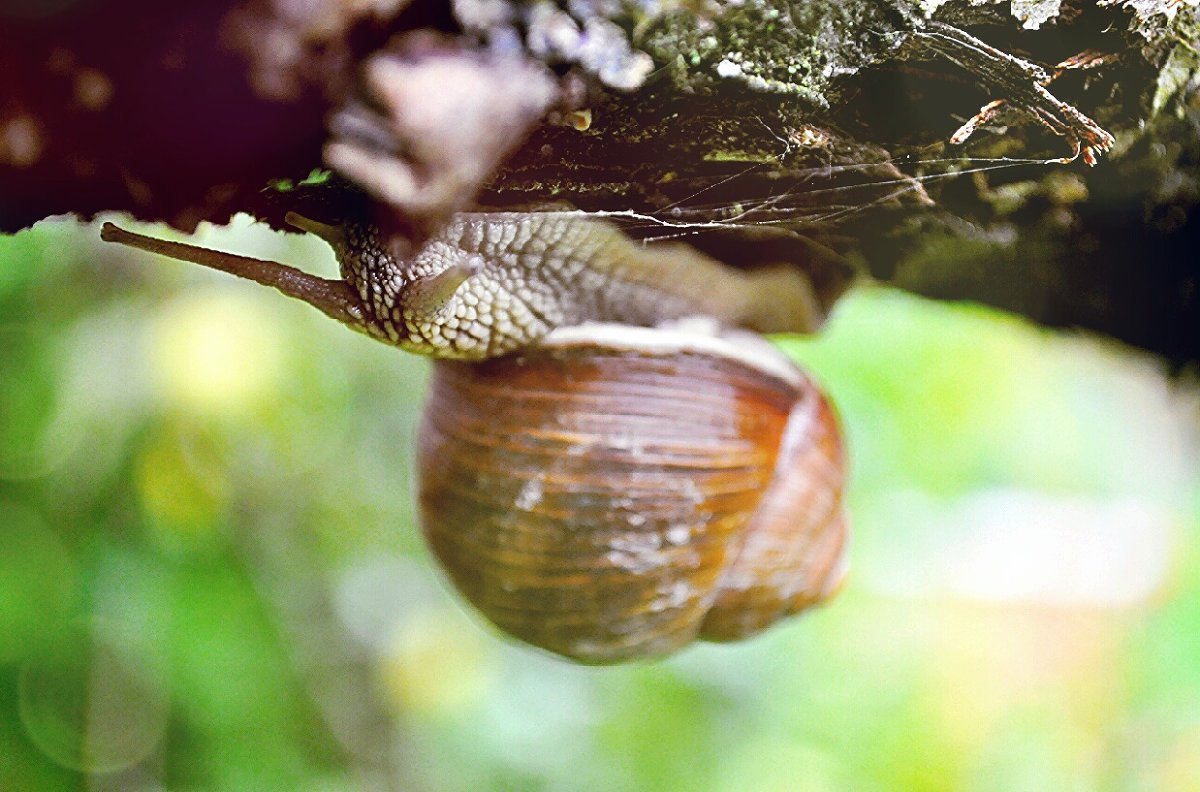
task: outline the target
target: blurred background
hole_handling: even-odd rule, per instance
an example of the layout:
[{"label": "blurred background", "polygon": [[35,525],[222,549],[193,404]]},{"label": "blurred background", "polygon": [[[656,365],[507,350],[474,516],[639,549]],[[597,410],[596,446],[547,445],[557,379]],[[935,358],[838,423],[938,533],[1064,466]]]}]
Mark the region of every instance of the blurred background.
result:
[{"label": "blurred background", "polygon": [[[413,524],[411,457],[428,364],[368,340],[265,288],[98,242],[98,227],[58,221],[0,240],[0,790],[645,790],[822,792],[826,790],[1200,790],[1200,399],[1194,380],[1169,378],[1158,360],[1096,339],[1049,333],[998,313],[865,287],[843,301],[819,340],[780,340],[826,384],[844,417],[851,461],[852,566],[845,590],[827,606],[735,646],[698,645],[666,661],[607,668],[578,667],[507,640],[466,607],[436,572]],[[197,243],[334,272],[324,244],[244,223],[201,232]]]}]

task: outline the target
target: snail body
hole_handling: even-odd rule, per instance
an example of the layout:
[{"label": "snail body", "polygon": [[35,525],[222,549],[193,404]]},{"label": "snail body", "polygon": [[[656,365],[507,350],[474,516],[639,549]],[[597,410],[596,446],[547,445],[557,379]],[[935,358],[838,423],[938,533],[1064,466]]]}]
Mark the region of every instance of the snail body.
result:
[{"label": "snail body", "polygon": [[343,278],[358,295],[378,336],[403,348],[444,358],[481,360],[528,348],[557,327],[575,326],[585,321],[605,321],[644,326],[695,315],[711,316],[724,324],[768,332],[813,329],[815,308],[802,300],[808,290],[802,274],[792,267],[771,268],[751,273],[736,271],[686,246],[674,244],[639,245],[610,224],[565,213],[460,213],[409,259],[398,259],[384,251],[374,226],[328,226],[291,214],[293,224],[326,238],[337,254]]},{"label": "snail body", "polygon": [[684,245],[639,245],[610,224],[569,213],[461,213],[411,257],[399,258],[386,251],[375,226],[359,223],[332,226],[288,212],[290,223],[325,239],[335,251],[341,268],[341,280],[326,280],[283,265],[144,236],[104,224],[102,238],[222,270],[272,286],[308,302],[349,327],[403,349],[441,359],[482,360],[532,347],[553,329],[593,320],[645,326],[692,316],[710,316],[725,324],[765,332],[812,331],[821,317],[806,276],[794,267],[778,266],[744,274]]},{"label": "snail body", "polygon": [[269,285],[374,338],[436,358],[418,448],[421,529],[453,584],[492,622],[523,641],[583,662],[604,663],[665,654],[698,639],[721,641],[742,638],[831,595],[842,575],[846,530],[842,509],[842,447],[835,415],[812,380],[762,338],[732,325],[765,330],[810,329],[815,318],[789,289],[805,290],[781,271],[742,274],[687,248],[641,248],[613,227],[568,216],[507,214],[463,215],[409,259],[388,255],[370,226],[329,226],[290,214],[292,224],[323,236],[339,256],[342,280],[325,280],[284,265],[137,235],[105,223],[102,238],[223,270]]}]

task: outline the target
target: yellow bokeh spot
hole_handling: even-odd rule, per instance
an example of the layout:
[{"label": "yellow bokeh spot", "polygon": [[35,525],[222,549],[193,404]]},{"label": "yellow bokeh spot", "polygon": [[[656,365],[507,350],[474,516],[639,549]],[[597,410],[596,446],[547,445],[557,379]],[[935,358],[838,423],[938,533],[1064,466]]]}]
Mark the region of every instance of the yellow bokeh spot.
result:
[{"label": "yellow bokeh spot", "polygon": [[1151,786],[1164,792],[1192,792],[1200,788],[1200,726],[1196,726],[1185,731],[1170,745],[1165,761],[1159,769],[1157,781]]},{"label": "yellow bokeh spot", "polygon": [[168,306],[154,327],[150,359],[163,399],[174,408],[192,413],[237,415],[251,411],[272,398],[279,388],[283,365],[283,344],[281,335],[274,322],[274,312],[267,301],[230,291],[214,291],[187,297]]},{"label": "yellow bokeh spot", "polygon": [[493,681],[491,659],[483,644],[484,634],[456,615],[439,609],[426,609],[415,614],[398,627],[380,662],[379,671],[384,691],[397,708],[429,716],[449,716],[480,703],[488,694]]},{"label": "yellow bokeh spot", "polygon": [[172,550],[193,549],[218,541],[217,520],[225,503],[227,482],[216,473],[201,469],[185,454],[177,438],[167,435],[158,438],[142,449],[137,459],[136,486],[154,541]]}]

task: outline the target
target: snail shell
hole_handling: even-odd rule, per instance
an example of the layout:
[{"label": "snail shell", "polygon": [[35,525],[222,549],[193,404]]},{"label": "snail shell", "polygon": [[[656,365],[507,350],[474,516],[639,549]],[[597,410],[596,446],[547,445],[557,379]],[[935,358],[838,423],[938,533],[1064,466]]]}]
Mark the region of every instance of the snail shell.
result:
[{"label": "snail shell", "polygon": [[697,639],[720,641],[742,638],[831,595],[842,577],[847,532],[842,510],[842,449],[836,419],[827,401],[811,380],[770,344],[745,332],[718,336],[673,330],[595,324],[557,330],[539,347],[523,354],[474,363],[437,361],[420,437],[418,463],[421,530],[455,587],[497,626],[529,643],[584,662],[601,663],[669,653]]}]

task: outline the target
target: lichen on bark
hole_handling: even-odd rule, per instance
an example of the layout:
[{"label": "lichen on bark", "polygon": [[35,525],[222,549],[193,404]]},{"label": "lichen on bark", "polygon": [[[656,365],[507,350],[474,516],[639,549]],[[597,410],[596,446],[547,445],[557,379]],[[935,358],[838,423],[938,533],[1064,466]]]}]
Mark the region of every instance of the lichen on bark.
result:
[{"label": "lichen on bark", "polygon": [[830,107],[830,91],[837,78],[847,76],[874,62],[890,49],[889,35],[896,32],[897,13],[883,4],[755,0],[730,4],[699,25],[694,14],[679,10],[648,23],[646,31],[634,40],[668,69],[678,90],[710,92],[718,82],[728,81],[741,84],[751,90],[793,95],[824,111]]}]

